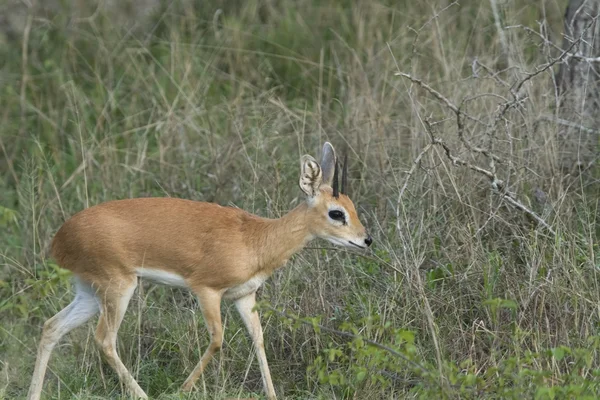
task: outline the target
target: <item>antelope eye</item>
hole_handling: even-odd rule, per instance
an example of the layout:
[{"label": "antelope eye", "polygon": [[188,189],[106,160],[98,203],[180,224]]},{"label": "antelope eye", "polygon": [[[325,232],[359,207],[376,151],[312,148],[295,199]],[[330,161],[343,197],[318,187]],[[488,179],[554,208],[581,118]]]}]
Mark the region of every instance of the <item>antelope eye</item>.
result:
[{"label": "antelope eye", "polygon": [[329,211],[329,216],[331,219],[343,222],[345,222],[345,216],[343,212],[339,210],[331,210],[333,211]]}]

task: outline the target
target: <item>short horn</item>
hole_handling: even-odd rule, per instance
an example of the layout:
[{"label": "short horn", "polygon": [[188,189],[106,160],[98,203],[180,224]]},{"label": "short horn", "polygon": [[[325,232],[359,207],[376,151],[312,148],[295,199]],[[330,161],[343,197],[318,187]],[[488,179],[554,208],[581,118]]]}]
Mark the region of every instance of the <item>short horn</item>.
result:
[{"label": "short horn", "polygon": [[344,194],[348,195],[347,188],[348,190],[347,181],[347,177],[348,173],[347,172],[348,168],[347,157],[347,152],[344,156],[344,160],[342,169],[341,188],[341,193]]},{"label": "short horn", "polygon": [[338,164],[336,160],[334,167],[334,172],[332,186],[333,191],[333,195],[335,198],[339,198],[339,194],[338,175]]}]

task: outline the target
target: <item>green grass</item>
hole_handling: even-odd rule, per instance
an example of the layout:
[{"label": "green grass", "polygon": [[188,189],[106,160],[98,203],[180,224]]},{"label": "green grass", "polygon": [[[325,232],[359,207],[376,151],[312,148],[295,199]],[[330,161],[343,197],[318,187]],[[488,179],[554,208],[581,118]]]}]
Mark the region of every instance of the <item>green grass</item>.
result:
[{"label": "green grass", "polygon": [[[174,5],[138,21],[100,9],[93,19],[71,20],[67,12],[48,18],[33,19],[25,58],[21,41],[6,40],[0,48],[0,369],[0,396],[12,399],[26,396],[42,323],[72,300],[70,275],[56,266],[46,253],[52,235],[66,218],[87,206],[114,199],[142,196],[169,196],[234,205],[270,218],[282,215],[303,199],[297,184],[301,154],[317,155],[324,139],[349,152],[351,196],[376,242],[372,254],[360,255],[314,242],[271,278],[259,292],[260,300],[284,314],[263,307],[266,349],[278,395],[285,399],[480,398],[592,398],[600,391],[598,253],[598,184],[584,177],[563,177],[557,165],[557,126],[548,122],[556,103],[552,69],[531,79],[522,89],[527,99],[495,121],[501,107],[512,95],[502,82],[515,83],[557,54],[520,28],[506,30],[511,60],[504,55],[489,3],[466,0],[443,11],[439,2],[334,1],[222,2]],[[119,334],[119,353],[151,398],[188,398],[177,391],[209,341],[193,295],[183,291],[144,284],[133,300]],[[94,345],[92,322],[64,338],[52,355],[44,387],[45,398],[121,398],[121,385]],[[241,322],[229,304],[224,303],[225,349],[206,371],[192,399],[263,396],[260,372]],[[487,156],[471,152],[459,138],[456,117],[438,98],[394,73],[405,72],[424,81],[475,118],[465,121],[465,136],[472,144],[491,150],[504,161],[493,167],[517,200],[548,222],[556,236],[491,191],[489,179],[467,168],[453,165],[438,145],[423,155],[420,165],[407,174],[434,132],[458,157],[484,169],[493,169]],[[565,1],[549,1],[544,6],[501,3],[502,24],[540,28],[536,22],[545,19],[549,37],[559,44]],[[500,78],[480,67],[473,75],[474,57]],[[366,339],[382,344],[400,355],[367,344]],[[358,336],[346,337],[317,325]],[[546,202],[536,200],[540,191],[546,194]]]}]

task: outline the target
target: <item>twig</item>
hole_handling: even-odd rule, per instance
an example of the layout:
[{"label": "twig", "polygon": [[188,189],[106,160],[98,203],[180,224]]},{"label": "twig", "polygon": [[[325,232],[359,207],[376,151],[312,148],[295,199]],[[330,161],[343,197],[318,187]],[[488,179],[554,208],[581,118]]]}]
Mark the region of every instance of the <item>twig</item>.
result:
[{"label": "twig", "polygon": [[519,93],[521,89],[525,84],[525,83],[542,73],[552,68],[556,64],[564,59],[581,40],[581,38],[573,42],[566,50],[562,50],[561,54],[557,57],[552,59],[548,62],[537,67],[534,72],[525,72],[525,77],[519,81],[515,82],[510,86],[509,90],[514,99],[503,104],[503,105],[495,116],[494,120],[489,129],[489,132],[495,132],[498,122],[503,119],[507,112],[512,108],[517,106],[524,101],[527,97],[521,97]]},{"label": "twig", "polygon": [[577,129],[584,132],[592,134],[600,134],[600,130],[596,129],[588,128],[580,124],[566,120],[561,118],[550,116],[543,116],[538,119],[541,121],[545,121],[554,123],[568,127]]},{"label": "twig", "polygon": [[554,236],[556,236],[556,232],[539,216],[534,212],[517,200],[515,199],[507,193],[499,192],[507,202],[511,204],[516,208],[524,212],[531,217],[536,220],[539,224],[543,226]]},{"label": "twig", "polygon": [[522,211],[531,217],[544,227],[554,236],[556,236],[556,232],[552,228],[547,222],[533,211],[514,198],[512,194],[508,192],[507,188],[503,181],[498,179],[494,173],[490,171],[477,166],[452,155],[450,148],[439,138],[434,138],[433,143],[442,147],[448,157],[454,165],[464,166],[476,172],[486,176],[490,181],[491,186],[494,192],[500,195],[505,200],[516,208]]},{"label": "twig", "polygon": [[[432,94],[435,97],[446,104],[446,106],[456,113],[462,113],[456,105],[455,105],[449,100],[440,93],[424,82],[420,79],[414,77],[408,74],[401,72],[396,72],[395,75],[397,76],[401,76],[408,79],[422,87]],[[465,114],[467,117],[469,116]]]},{"label": "twig", "polygon": [[[443,148],[446,155],[454,165],[464,166],[474,171],[487,177],[490,181],[492,189],[508,202],[531,217],[548,230],[552,235],[556,235],[555,231],[541,217],[517,200],[508,191],[505,184],[502,180],[498,179],[495,173],[494,162],[503,162],[500,158],[489,151],[473,145],[464,137],[464,124],[463,117],[470,117],[439,92],[421,80],[403,72],[397,72],[395,75],[404,77],[419,85],[426,90],[443,103],[457,115],[458,135],[461,141],[470,151],[482,154],[490,159],[492,170],[488,170],[480,167],[453,155],[451,150],[446,143],[435,135],[434,129],[430,122],[425,119],[425,124],[431,136],[432,140],[431,144],[437,145]],[[497,124],[508,110],[521,102],[525,98],[519,98],[518,91],[526,81],[532,78],[536,75],[548,69],[564,56],[564,54],[559,57],[551,61],[527,76],[517,84],[516,91],[511,90],[515,100],[506,103],[496,115],[492,127],[493,130]]]},{"label": "twig", "polygon": [[[543,35],[529,27],[522,25],[515,25],[513,26],[508,26],[504,29],[522,29],[529,33],[533,34],[537,36],[542,40],[545,45],[549,45],[555,49],[561,52],[565,52],[566,51]],[[580,60],[587,62],[594,63],[600,62],[600,57],[587,57],[576,54],[577,53],[566,52],[566,58],[572,58]],[[580,38],[578,41],[582,40]]]},{"label": "twig", "polygon": [[503,162],[501,158],[487,150],[474,145],[469,142],[464,135],[464,125],[463,118],[465,117],[474,121],[481,122],[463,111],[443,95],[421,80],[403,72],[398,72],[394,75],[404,77],[419,85],[445,104],[451,110],[457,115],[458,136],[465,146],[471,151],[479,153],[499,163]]},{"label": "twig", "polygon": [[[406,179],[399,193],[397,203],[397,210],[398,210],[403,194],[407,188],[409,179],[412,175],[416,169],[420,162],[422,158],[432,147],[432,143],[428,143],[423,149],[414,160],[410,170],[406,172]],[[397,211],[397,215],[398,217],[399,211]]]},{"label": "twig", "polygon": [[573,48],[578,44],[581,38],[571,44],[568,49],[564,50],[559,56],[542,65],[537,67],[535,71],[531,73],[527,73],[527,76],[520,81],[516,86],[513,90],[511,87],[511,91],[515,97],[516,101],[518,97],[517,94],[523,85],[534,77],[544,72],[552,67],[557,63],[565,58]]},{"label": "twig", "polygon": [[438,138],[434,138],[433,143],[442,147],[446,155],[451,161],[453,165],[458,166],[464,166],[487,177],[497,185],[501,185],[504,183],[496,179],[493,173],[480,167],[479,167],[457,157],[452,155],[452,153],[450,149],[445,142]]},{"label": "twig", "polygon": [[475,65],[479,65],[481,67],[487,72],[489,76],[499,84],[507,88],[511,86],[505,81],[503,80],[498,76],[503,72],[507,70],[506,69],[499,71],[494,71],[489,67],[486,65],[482,63],[476,58],[475,58],[473,62],[473,67],[474,72],[476,72],[475,67]]},{"label": "twig", "polygon": [[468,150],[482,154],[490,159],[499,163],[503,163],[502,159],[494,154],[490,151],[474,145],[468,141],[464,135],[464,131],[465,127],[463,117],[464,113],[459,112],[456,114],[457,122],[457,133],[459,138]]}]

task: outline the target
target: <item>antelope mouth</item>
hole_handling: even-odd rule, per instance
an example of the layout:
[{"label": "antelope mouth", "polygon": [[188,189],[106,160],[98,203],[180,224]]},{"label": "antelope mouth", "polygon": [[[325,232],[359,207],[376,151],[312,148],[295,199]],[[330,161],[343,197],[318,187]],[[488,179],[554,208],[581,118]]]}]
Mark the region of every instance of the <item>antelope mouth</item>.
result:
[{"label": "antelope mouth", "polygon": [[348,243],[349,243],[357,248],[364,250],[366,248],[365,246],[361,246],[351,241],[348,241]]}]

